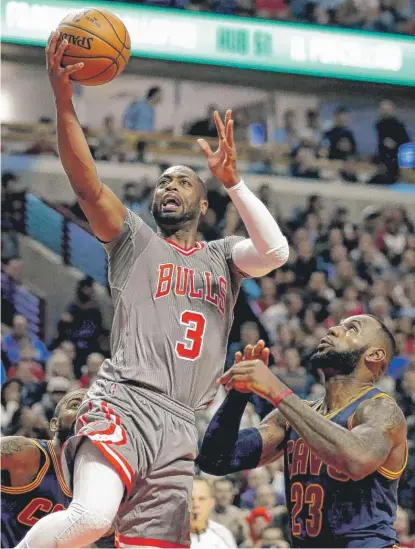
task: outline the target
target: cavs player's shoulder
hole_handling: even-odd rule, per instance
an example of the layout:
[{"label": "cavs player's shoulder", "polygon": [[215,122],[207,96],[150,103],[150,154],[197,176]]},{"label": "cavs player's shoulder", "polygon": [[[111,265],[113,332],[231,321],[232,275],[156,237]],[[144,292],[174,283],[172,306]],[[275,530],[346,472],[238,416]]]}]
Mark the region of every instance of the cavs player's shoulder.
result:
[{"label": "cavs player's shoulder", "polygon": [[385,395],[379,395],[379,397],[363,401],[356,410],[353,420],[353,426],[364,424],[368,424],[378,428],[383,431],[391,434],[399,439],[406,437],[407,426],[404,414],[394,399]]},{"label": "cavs player's shoulder", "polygon": [[30,467],[31,464],[39,461],[40,455],[40,449],[33,440],[20,436],[8,436],[0,438],[1,468],[4,469],[8,469],[11,467]]}]

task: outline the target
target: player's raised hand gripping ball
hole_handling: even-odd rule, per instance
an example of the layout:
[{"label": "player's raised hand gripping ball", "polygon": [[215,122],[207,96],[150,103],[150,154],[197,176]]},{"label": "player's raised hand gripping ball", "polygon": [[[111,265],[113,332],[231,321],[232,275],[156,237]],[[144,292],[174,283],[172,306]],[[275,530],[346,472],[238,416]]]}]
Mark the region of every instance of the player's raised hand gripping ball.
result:
[{"label": "player's raised hand gripping ball", "polygon": [[87,86],[101,85],[111,81],[123,71],[130,58],[131,43],[128,31],[122,21],[114,14],[104,9],[89,8],[70,14],[63,19],[58,27],[60,44],[65,39],[67,43],[61,61],[62,67],[72,66],[83,61],[83,67],[69,74],[72,80]]}]

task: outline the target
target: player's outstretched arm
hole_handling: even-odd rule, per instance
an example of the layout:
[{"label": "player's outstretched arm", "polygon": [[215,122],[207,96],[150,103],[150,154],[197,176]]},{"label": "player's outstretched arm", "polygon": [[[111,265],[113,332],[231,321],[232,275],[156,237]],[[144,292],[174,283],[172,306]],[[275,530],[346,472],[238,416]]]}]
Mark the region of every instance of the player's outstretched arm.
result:
[{"label": "player's outstretched arm", "polygon": [[232,112],[227,110],[224,124],[218,113],[214,114],[215,121],[219,138],[219,148],[213,153],[206,141],[202,139],[198,140],[199,144],[206,156],[209,168],[213,175],[221,181],[226,189],[245,225],[250,238],[237,243],[232,250],[232,258],[239,270],[253,277],[263,276],[272,270],[281,266],[287,261],[289,254],[288,242],[282,233],[276,221],[266,207],[248,188],[244,183],[237,172],[236,159],[236,147],[234,142]]},{"label": "player's outstretched arm", "polygon": [[[285,422],[278,411],[274,411],[261,422],[259,429],[253,428],[239,431],[241,419],[249,399],[249,394],[241,394],[232,389],[229,393],[209,424],[196,462],[203,471],[215,475],[223,475],[264,465],[277,459],[282,453],[282,446],[285,436]],[[260,341],[255,347],[247,346],[244,353],[244,358],[259,356],[264,362],[268,362],[269,354],[269,349],[264,347],[264,342]],[[242,353],[235,353],[235,364],[243,359]]]},{"label": "player's outstretched arm", "polygon": [[292,393],[280,380],[273,375],[262,361],[258,360],[242,362],[234,366],[221,377],[220,381],[227,389],[250,390],[273,403],[278,409],[282,416],[298,433],[305,441],[310,449],[325,463],[348,475],[352,480],[359,480],[374,472],[385,463],[392,450],[406,444],[406,423],[402,412],[394,401],[388,398],[380,398],[363,402],[358,408],[354,417],[353,428],[349,430],[337,425],[318,413]]},{"label": "player's outstretched arm", "polygon": [[40,458],[40,452],[38,447],[31,440],[21,436],[8,436],[0,438],[1,470],[9,471],[11,474],[12,486],[24,485],[24,482],[20,483],[15,480],[21,478],[29,478],[31,474],[35,475],[38,470]]},{"label": "player's outstretched arm", "polygon": [[59,32],[57,31],[51,36],[46,50],[47,70],[55,98],[57,118],[57,131],[59,155],[64,169],[70,181],[72,187],[95,235],[102,241],[109,242],[119,235],[123,228],[126,212],[126,208],[114,193],[102,183],[98,175],[95,164],[76,114],[72,101],[73,88],[69,78],[71,74],[82,68],[83,62],[62,68],[61,59],[68,44],[65,39],[59,44]]}]

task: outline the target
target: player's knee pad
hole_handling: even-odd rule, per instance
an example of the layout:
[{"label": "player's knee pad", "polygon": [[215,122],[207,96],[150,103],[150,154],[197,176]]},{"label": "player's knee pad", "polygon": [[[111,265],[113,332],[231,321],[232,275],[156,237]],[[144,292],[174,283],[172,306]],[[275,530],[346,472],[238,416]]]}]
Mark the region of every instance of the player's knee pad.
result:
[{"label": "player's knee pad", "polygon": [[64,531],[58,538],[58,541],[64,541],[68,536],[77,541],[81,541],[85,543],[93,542],[106,534],[111,527],[114,517],[99,511],[87,509],[81,504],[72,501],[68,509],[71,526]]}]

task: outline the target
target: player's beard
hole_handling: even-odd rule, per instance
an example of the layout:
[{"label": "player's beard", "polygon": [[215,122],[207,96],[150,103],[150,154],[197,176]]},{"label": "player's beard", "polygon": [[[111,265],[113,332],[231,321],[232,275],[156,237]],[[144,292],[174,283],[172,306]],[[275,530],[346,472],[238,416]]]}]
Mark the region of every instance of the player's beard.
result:
[{"label": "player's beard", "polygon": [[367,349],[367,347],[362,347],[361,349],[355,350],[339,350],[331,349],[320,352],[318,351],[310,357],[310,363],[313,375],[316,375],[318,370],[322,370],[326,374],[330,371],[331,376],[336,374],[349,375],[354,371],[359,361]]},{"label": "player's beard", "polygon": [[179,227],[189,222],[197,220],[200,213],[199,209],[194,208],[180,213],[172,212],[164,212],[159,204],[153,203],[152,208],[152,214],[156,222],[159,227],[167,227],[171,229],[173,227]]},{"label": "player's beard", "polygon": [[74,421],[70,427],[64,427],[60,422],[58,425],[58,430],[57,434],[59,441],[61,445],[63,444],[71,437],[75,434],[75,427],[76,421]]}]

